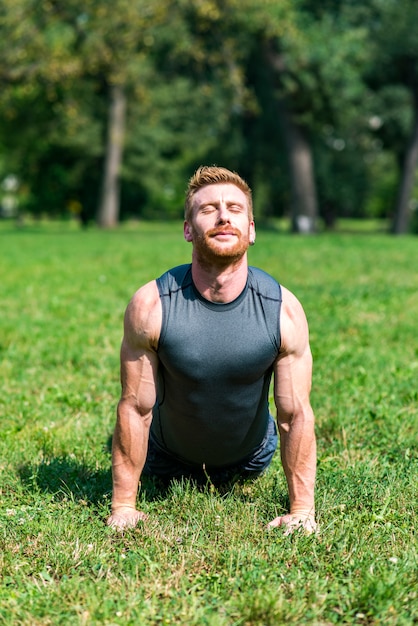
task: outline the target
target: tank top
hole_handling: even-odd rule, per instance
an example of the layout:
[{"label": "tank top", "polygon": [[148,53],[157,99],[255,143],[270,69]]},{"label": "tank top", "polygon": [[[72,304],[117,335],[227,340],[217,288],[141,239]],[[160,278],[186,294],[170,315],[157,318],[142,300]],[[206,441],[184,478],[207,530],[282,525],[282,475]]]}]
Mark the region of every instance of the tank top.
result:
[{"label": "tank top", "polygon": [[159,359],[156,403],[153,412],[151,435],[157,446],[179,460],[194,466],[223,467],[234,465],[250,457],[255,449],[259,447],[266,434],[269,417],[269,390],[274,363],[280,351],[280,325],[281,287],[272,277],[258,268],[249,267],[246,287],[234,301],[227,303],[215,303],[203,298],[193,283],[190,264],[172,268],[156,280],[162,305],[162,327],[157,351]]}]

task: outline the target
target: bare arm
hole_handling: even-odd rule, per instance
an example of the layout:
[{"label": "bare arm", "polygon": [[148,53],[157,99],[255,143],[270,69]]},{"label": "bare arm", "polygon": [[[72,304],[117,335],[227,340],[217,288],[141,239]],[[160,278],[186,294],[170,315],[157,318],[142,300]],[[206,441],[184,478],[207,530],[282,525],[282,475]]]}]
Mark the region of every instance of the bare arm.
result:
[{"label": "bare arm", "polygon": [[154,281],[147,284],[136,293],[126,310],[124,324],[124,335],[121,348],[121,377],[122,393],[117,409],[117,418],[112,447],[112,476],[113,480],[112,513],[108,520],[108,525],[117,527],[134,526],[139,520],[146,518],[145,514],[136,509],[136,499],[141,473],[146,460],[149,432],[152,416],[152,411],[156,398],[156,380],[158,365],[156,350],[161,324],[161,312],[158,291]]},{"label": "bare arm", "polygon": [[290,504],[290,514],[271,521],[270,526],[286,525],[290,531],[295,527],[303,526],[308,532],[315,529],[314,489],[316,472],[316,442],[314,428],[314,416],[310,401],[312,370],[312,358],[309,343],[309,335],[307,321],[302,307],[296,298],[287,290],[283,288],[283,299],[281,319],[282,349],[275,365],[274,376],[275,386],[274,391],[280,440],[281,458],[288,485]]}]

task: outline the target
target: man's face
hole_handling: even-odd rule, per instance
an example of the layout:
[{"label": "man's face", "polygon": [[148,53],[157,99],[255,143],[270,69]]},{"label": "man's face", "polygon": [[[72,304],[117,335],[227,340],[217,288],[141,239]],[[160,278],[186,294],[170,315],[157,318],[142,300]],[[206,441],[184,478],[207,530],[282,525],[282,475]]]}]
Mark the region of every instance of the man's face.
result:
[{"label": "man's face", "polygon": [[255,231],[254,222],[249,219],[247,198],[243,192],[232,183],[208,185],[198,190],[193,197],[193,204],[192,219],[184,223],[184,234],[186,241],[192,242],[197,256],[202,261],[217,265],[227,265],[235,262],[242,258],[247,250],[250,242],[255,240]]}]

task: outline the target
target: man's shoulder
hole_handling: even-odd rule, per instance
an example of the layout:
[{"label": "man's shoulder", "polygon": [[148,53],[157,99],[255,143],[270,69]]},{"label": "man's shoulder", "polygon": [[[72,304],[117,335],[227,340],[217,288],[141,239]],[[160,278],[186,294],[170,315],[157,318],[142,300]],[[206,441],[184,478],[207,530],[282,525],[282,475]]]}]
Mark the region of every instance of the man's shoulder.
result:
[{"label": "man's shoulder", "polygon": [[281,301],[281,292],[282,288],[279,282],[271,275],[260,268],[253,266],[249,266],[248,270],[249,280],[249,285],[256,288],[260,294],[271,298],[273,297]]},{"label": "man's shoulder", "polygon": [[139,288],[132,297],[126,309],[125,316],[125,333],[139,336],[144,335],[155,337],[158,335],[161,324],[161,307],[159,293],[157,286],[156,280],[152,280]]},{"label": "man's shoulder", "polygon": [[281,313],[282,343],[282,348],[284,352],[292,353],[303,352],[309,347],[309,330],[305,312],[301,303],[295,295],[290,291],[283,287],[282,292],[283,297]]},{"label": "man's shoulder", "polygon": [[143,285],[136,291],[132,297],[128,307],[136,308],[140,308],[147,309],[153,306],[158,299],[157,281],[154,279]]},{"label": "man's shoulder", "polygon": [[164,295],[177,290],[184,286],[184,282],[189,275],[191,278],[191,263],[173,267],[165,272],[155,280],[160,295]]},{"label": "man's shoulder", "polygon": [[283,312],[293,318],[305,317],[305,313],[302,304],[293,292],[283,286],[282,288]]}]

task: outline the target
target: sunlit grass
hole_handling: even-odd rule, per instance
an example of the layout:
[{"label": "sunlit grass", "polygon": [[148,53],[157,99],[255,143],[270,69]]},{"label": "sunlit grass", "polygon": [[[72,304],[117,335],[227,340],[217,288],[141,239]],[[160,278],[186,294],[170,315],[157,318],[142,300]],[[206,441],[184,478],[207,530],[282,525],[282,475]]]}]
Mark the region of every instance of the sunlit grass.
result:
[{"label": "sunlit grass", "polygon": [[81,231],[61,224],[31,225],[17,231],[10,225],[0,227],[0,417],[0,624],[182,624],[220,626],[296,624],[415,624],[418,619],[416,536],[417,511],[418,341],[418,239],[410,237],[392,238],[383,234],[325,234],[315,237],[294,237],[282,231],[259,229],[256,246],[250,250],[250,262],[269,271],[299,296],[308,314],[315,365],[312,399],[317,419],[318,453],[317,510],[322,532],[316,537],[292,536],[264,529],[267,522],[287,507],[285,483],[278,456],[266,477],[226,493],[196,489],[188,483],[173,485],[166,493],[149,480],[140,495],[142,508],[149,513],[149,523],[120,536],[105,526],[110,500],[110,442],[119,387],[118,356],[124,308],[135,289],[171,266],[189,261],[191,249],[182,239],[181,224],[136,224],[115,232]]}]

